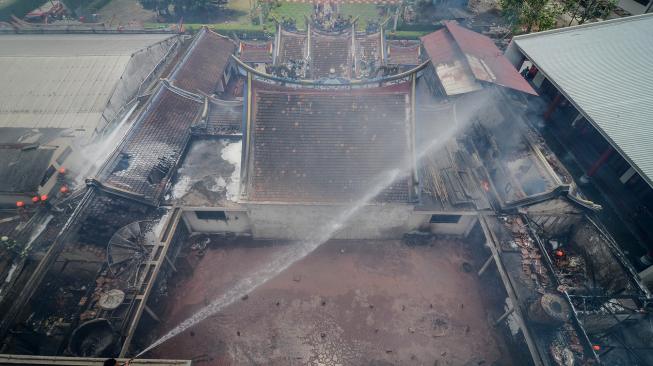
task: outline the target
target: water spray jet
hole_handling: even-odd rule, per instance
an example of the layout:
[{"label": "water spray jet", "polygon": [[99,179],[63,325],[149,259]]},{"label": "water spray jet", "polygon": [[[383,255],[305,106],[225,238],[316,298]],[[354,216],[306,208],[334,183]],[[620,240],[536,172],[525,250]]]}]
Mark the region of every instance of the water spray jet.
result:
[{"label": "water spray jet", "polygon": [[401,178],[409,176],[417,163],[428,154],[436,151],[468,125],[477,111],[485,105],[487,97],[480,102],[474,103],[473,108],[467,108],[465,112],[466,120],[460,121],[456,112],[456,103],[452,104],[453,112],[452,128],[444,131],[420,148],[416,149],[414,157],[410,156],[398,167],[386,170],[375,179],[376,184],[361,198],[344,208],[335,218],[317,230],[314,235],[298,245],[293,245],[253,274],[235,284],[232,288],[190,317],[185,320],[139,353],[133,358],[138,358],[146,353],[218,312],[242,298],[281,273],[295,263],[304,258],[330,239],[345,226],[345,223],[355,216],[360,210],[371,202],[385,189]]}]

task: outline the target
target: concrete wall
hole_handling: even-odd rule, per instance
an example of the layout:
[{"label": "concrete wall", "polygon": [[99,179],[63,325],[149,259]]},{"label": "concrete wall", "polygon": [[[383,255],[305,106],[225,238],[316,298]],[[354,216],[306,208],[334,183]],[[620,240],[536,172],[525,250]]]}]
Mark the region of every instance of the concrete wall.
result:
[{"label": "concrete wall", "polygon": [[524,60],[524,57],[519,49],[515,43],[511,41],[503,55],[517,68],[519,68]]},{"label": "concrete wall", "polygon": [[[227,220],[203,220],[198,218],[194,209],[190,209],[184,212],[183,219],[191,231],[208,233],[229,232],[238,234],[251,233],[255,239],[277,239],[300,240],[312,237],[322,232],[347,208],[343,206],[327,205],[247,204],[246,210],[237,211],[225,211]],[[415,212],[412,205],[389,204],[365,206],[340,229],[334,233],[333,238],[340,239],[401,239],[405,233],[418,230],[432,232],[436,234],[466,236],[476,221],[476,216],[470,215],[464,216],[456,223],[429,223],[431,213]]]},{"label": "concrete wall", "polygon": [[[430,231],[435,234],[446,235],[459,236],[463,237],[467,236],[473,227],[477,220],[477,217],[474,215],[463,215],[457,223],[430,223],[429,226]],[[427,220],[429,220],[431,215],[427,215]]]},{"label": "concrete wall", "polygon": [[[204,220],[198,218],[195,210],[184,211],[182,218],[191,232],[218,233],[227,232],[239,234],[249,233],[251,230],[251,222],[246,211],[226,211],[225,213],[227,220]],[[210,210],[202,210],[205,211],[212,211]]]},{"label": "concrete wall", "polygon": [[[644,14],[646,12],[647,6],[648,5],[643,5],[633,0],[619,0],[617,4],[617,6],[618,6],[634,15]],[[650,2],[646,3],[650,4]]]},{"label": "concrete wall", "polygon": [[[315,235],[318,230],[322,231],[347,209],[347,206],[324,205],[295,205],[273,204],[248,204],[248,210],[252,225],[252,231],[254,238],[263,239],[291,239],[295,240],[304,239]],[[382,238],[389,239],[402,237],[404,233],[414,230],[427,222],[428,216],[414,216],[412,205],[388,204],[365,206],[340,229],[333,237],[339,239],[373,239]]]}]

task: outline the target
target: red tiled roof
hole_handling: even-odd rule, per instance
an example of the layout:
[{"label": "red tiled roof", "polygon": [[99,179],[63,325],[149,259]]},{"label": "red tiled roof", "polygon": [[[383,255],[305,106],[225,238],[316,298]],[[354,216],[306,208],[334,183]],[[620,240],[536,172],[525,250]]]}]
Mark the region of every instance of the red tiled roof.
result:
[{"label": "red tiled roof", "polygon": [[[410,83],[406,82],[386,87],[342,90],[323,90],[280,87],[254,81],[252,89],[253,102],[247,177],[248,199],[252,201],[329,203],[348,202],[364,195],[384,171],[405,165],[411,151],[409,139],[410,123]],[[396,182],[378,196],[376,200],[387,202],[408,202],[409,196],[410,178]]]},{"label": "red tiled roof", "polygon": [[388,42],[389,50],[388,55],[389,63],[393,64],[406,65],[417,65],[420,63],[419,56],[420,45],[419,42],[413,42],[401,41],[393,40]]},{"label": "red tiled roof", "polygon": [[227,101],[210,98],[209,102],[206,129],[209,134],[216,135],[234,135],[242,133],[242,127],[243,105],[242,101]]},{"label": "red tiled roof", "polygon": [[171,78],[176,86],[193,93],[200,91],[206,94],[212,94],[221,87],[221,82],[222,74],[226,66],[235,50],[235,44],[229,39],[207,29],[203,29],[191,46],[189,51],[173,74]]},{"label": "red tiled roof", "polygon": [[272,56],[271,54],[272,46],[271,42],[260,43],[240,42],[239,52],[239,56],[242,61],[247,62],[259,62],[268,63],[272,62]]},{"label": "red tiled roof", "polygon": [[356,35],[356,62],[354,70],[357,77],[363,77],[366,71],[371,70],[369,67],[372,62],[377,66],[382,64],[382,45],[380,32],[372,34],[360,35]]},{"label": "red tiled roof", "polygon": [[490,38],[462,27],[455,22],[445,22],[446,27],[462,51],[467,57],[472,71],[477,79],[490,82],[526,93],[534,95],[538,95],[535,91],[506,58]]},{"label": "red tiled roof", "polygon": [[367,60],[373,59],[379,61],[381,56],[381,38],[379,33],[373,33],[375,34],[361,35],[356,35],[356,41],[357,53],[359,54],[359,58],[363,58]]},{"label": "red tiled roof", "polygon": [[445,22],[445,28],[425,36],[421,38],[427,53],[434,64],[445,63],[451,63],[462,58],[469,68],[475,79],[492,83],[533,95],[538,95],[528,83],[505,57],[490,38],[467,29],[454,22]]},{"label": "red tiled roof", "polygon": [[311,48],[310,53],[311,57],[312,75],[314,79],[330,76],[331,69],[333,69],[336,76],[347,77],[351,77],[350,56],[351,46],[352,40],[351,35],[347,34],[339,35],[329,35],[313,32],[311,36]]},{"label": "red tiled roof", "polygon": [[459,57],[459,52],[455,45],[455,41],[447,31],[446,29],[441,29],[421,37],[422,43],[427,53],[433,64],[446,63],[451,63]]},{"label": "red tiled roof", "polygon": [[100,174],[100,180],[111,185],[142,196],[146,199],[153,201],[158,201],[172,173],[174,166],[180,158],[190,135],[190,127],[201,115],[203,108],[203,102],[193,100],[181,95],[165,86],[161,86],[151,101],[144,114],[140,116],[130,134],[123,141],[118,154],[114,158]]},{"label": "red tiled roof", "polygon": [[446,29],[442,29],[421,37],[422,42],[445,92],[448,95],[455,95],[462,94],[482,89],[482,86],[477,83],[475,78],[468,66],[465,58],[456,44],[453,38]]},{"label": "red tiled roof", "polygon": [[172,174],[174,168],[181,156],[190,137],[190,128],[200,117],[204,108],[202,100],[184,91],[212,94],[219,83],[230,56],[235,51],[235,44],[228,39],[204,28],[194,41],[184,57],[174,70],[171,77],[172,85],[160,85],[137,120],[127,136],[123,140],[117,152],[106,165],[99,174],[99,179],[104,183],[141,196],[147,200],[155,202],[159,200]]},{"label": "red tiled roof", "polygon": [[278,63],[285,63],[289,61],[296,61],[304,59],[304,49],[307,38],[306,34],[295,33],[282,30],[280,36],[279,55],[278,53],[279,59]]}]

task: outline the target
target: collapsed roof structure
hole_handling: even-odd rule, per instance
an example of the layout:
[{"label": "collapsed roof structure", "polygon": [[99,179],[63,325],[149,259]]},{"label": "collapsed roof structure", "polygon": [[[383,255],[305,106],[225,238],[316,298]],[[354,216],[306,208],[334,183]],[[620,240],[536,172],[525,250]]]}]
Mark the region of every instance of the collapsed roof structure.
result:
[{"label": "collapsed roof structure", "polygon": [[[225,64],[235,47],[234,42],[205,30],[194,41],[170,73],[170,78],[159,82],[145,104],[140,106],[129,130],[111,155],[101,166],[96,176],[88,181],[89,188],[62,200],[70,205],[60,213],[68,217],[66,226],[48,225],[53,215],[46,221],[47,228],[44,232],[37,232],[34,248],[51,243],[44,259],[35,263],[27,258],[18,258],[11,273],[28,268],[34,270],[20,295],[8,291],[19,278],[7,276],[2,300],[7,316],[3,321],[3,334],[13,322],[11,314],[19,315],[24,312],[24,306],[37,292],[40,299],[31,308],[37,311],[68,311],[47,300],[52,294],[48,289],[76,285],[70,282],[83,267],[93,268],[88,279],[96,283],[84,299],[112,283],[131,290],[115,305],[100,307],[96,299],[88,303],[84,300],[76,312],[75,323],[110,317],[111,321],[105,325],[131,338],[170,245],[157,243],[176,239],[182,232],[168,233],[165,238],[150,236],[143,242],[138,236],[152,232],[153,226],[146,224],[128,226],[137,221],[160,217],[157,207],[190,138],[192,125],[206,112],[206,98],[192,92],[210,93],[221,86]],[[107,266],[93,259],[98,254],[91,250],[82,255],[77,248],[89,248],[107,240],[115,242],[114,249],[108,251]],[[115,349],[102,349],[91,355],[98,356],[103,352],[113,353]],[[72,350],[73,354],[90,356],[89,352]],[[42,224],[37,221],[33,220],[27,223],[31,228]],[[225,52],[220,65],[216,52]],[[188,88],[194,92],[177,88],[177,83]],[[34,216],[42,220],[45,214],[38,212]],[[115,248],[128,251],[120,256]],[[51,354],[57,352],[41,350],[40,353]],[[37,328],[46,324],[31,323]],[[78,277],[73,283],[86,280]],[[53,277],[47,276],[54,271],[57,275]],[[113,234],[122,228],[124,233]]]},{"label": "collapsed roof structure", "polygon": [[[203,27],[158,83],[139,98],[129,129],[85,189],[56,203],[56,214],[43,209],[37,216],[48,221],[31,244],[45,253],[41,260],[25,258],[13,262],[21,276],[10,277],[2,289],[0,334],[6,351],[58,355],[63,353],[81,356],[130,355],[148,345],[139,343],[147,331],[142,314],[157,318],[151,307],[168,278],[176,271],[175,260],[190,233],[204,232],[248,236],[258,239],[302,239],[310,236],[316,222],[324,222],[368,194],[389,170],[400,173],[370,201],[361,202],[359,214],[334,235],[338,238],[400,238],[417,241],[425,235],[481,236],[489,256],[479,272],[480,277],[494,261],[506,300],[505,315],[498,318],[516,349],[526,350],[522,358],[536,365],[554,365],[570,359],[586,363],[601,357],[592,347],[590,324],[600,333],[615,323],[590,322],[597,311],[581,308],[589,296],[603,309],[607,302],[619,302],[618,317],[629,309],[645,309],[651,296],[636,280],[610,236],[591,220],[591,211],[599,208],[585,200],[560,162],[533,129],[516,116],[517,93],[536,94],[488,39],[452,23],[445,23],[444,28],[418,41],[386,41],[383,31],[364,35],[352,28],[328,33],[309,25],[306,33],[279,29],[271,42],[232,41]],[[84,334],[113,334],[104,349],[85,348]],[[567,264],[548,257],[566,239],[570,253]],[[585,253],[593,262],[568,264],[575,253]],[[563,271],[575,270],[580,280],[565,283]],[[587,283],[589,274],[596,290],[589,292],[573,288]],[[602,266],[620,274],[612,279]],[[545,326],[553,318],[555,326]]]}]

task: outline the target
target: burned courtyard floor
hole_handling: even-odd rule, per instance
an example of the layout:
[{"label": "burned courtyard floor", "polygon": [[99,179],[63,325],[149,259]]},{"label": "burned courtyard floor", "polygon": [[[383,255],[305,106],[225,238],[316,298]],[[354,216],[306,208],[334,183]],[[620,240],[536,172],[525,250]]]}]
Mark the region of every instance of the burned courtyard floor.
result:
[{"label": "burned courtyard floor", "polygon": [[[425,245],[409,246],[401,241],[349,241],[332,240],[247,296],[152,351],[151,357],[193,359],[197,364],[216,365],[381,365],[413,364],[418,365],[510,365],[509,354],[484,305],[483,292],[488,292],[478,280],[470,251],[462,241],[446,239],[434,239]],[[212,236],[211,242],[204,251],[193,251],[187,256],[193,270],[187,275],[178,274],[171,283],[163,305],[162,322],[150,333],[152,337],[160,336],[228,290],[232,285],[254,271],[289,243],[247,240],[227,241]]]}]

